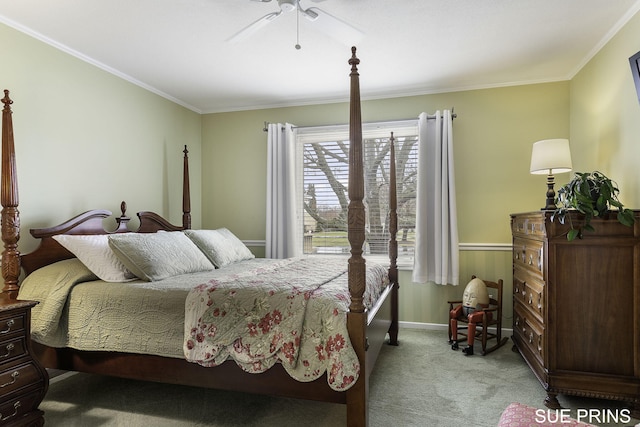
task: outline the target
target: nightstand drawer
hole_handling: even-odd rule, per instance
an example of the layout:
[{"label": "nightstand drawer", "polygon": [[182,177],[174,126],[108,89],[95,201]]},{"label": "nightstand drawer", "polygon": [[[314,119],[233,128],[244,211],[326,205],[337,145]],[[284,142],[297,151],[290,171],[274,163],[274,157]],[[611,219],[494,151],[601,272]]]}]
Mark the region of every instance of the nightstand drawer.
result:
[{"label": "nightstand drawer", "polygon": [[[8,402],[0,404],[0,426],[19,425],[41,425],[34,422],[28,422],[28,418],[33,418],[28,415],[39,402],[41,394],[38,392],[33,392],[26,395],[16,397],[9,400]],[[41,417],[41,413],[34,415]]]},{"label": "nightstand drawer", "polygon": [[26,318],[25,320],[26,312],[13,312],[11,313],[7,313],[3,315],[0,315],[0,340],[7,336],[11,335],[15,333],[25,333]]},{"label": "nightstand drawer", "polygon": [[16,390],[41,382],[41,374],[32,363],[23,364],[23,363],[0,372],[0,396],[6,396]]},{"label": "nightstand drawer", "polygon": [[23,356],[26,354],[26,340],[25,336],[20,336],[12,339],[4,340],[0,341],[0,364],[4,364]]}]

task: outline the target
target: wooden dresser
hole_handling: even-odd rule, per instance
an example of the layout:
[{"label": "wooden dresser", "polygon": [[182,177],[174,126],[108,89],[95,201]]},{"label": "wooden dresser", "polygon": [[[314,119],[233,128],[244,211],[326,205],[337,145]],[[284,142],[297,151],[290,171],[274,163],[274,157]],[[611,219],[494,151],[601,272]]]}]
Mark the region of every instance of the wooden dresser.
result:
[{"label": "wooden dresser", "polygon": [[[634,417],[640,418],[640,211],[635,211],[636,222],[633,228],[622,225],[614,218],[592,220],[596,232],[584,232],[584,238],[567,242],[568,217],[564,225],[551,221],[551,210],[510,215],[513,240],[513,287],[514,301],[513,340],[516,347],[533,371],[546,391],[545,406],[554,409],[561,408],[556,394],[565,394],[629,402]],[[581,220],[573,213],[571,219],[575,224]]]},{"label": "wooden dresser", "polygon": [[0,426],[42,426],[44,422],[43,412],[37,409],[48,388],[48,375],[45,369],[32,357],[30,336],[30,316],[31,308],[37,303],[29,301],[5,301],[0,296]]}]

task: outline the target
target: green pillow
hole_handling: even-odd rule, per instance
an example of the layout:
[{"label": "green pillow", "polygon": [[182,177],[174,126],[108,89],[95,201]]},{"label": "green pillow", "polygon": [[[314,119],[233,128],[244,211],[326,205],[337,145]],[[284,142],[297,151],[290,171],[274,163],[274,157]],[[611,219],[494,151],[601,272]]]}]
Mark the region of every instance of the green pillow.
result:
[{"label": "green pillow", "polygon": [[181,232],[139,233],[130,233],[114,234],[109,236],[109,245],[120,261],[132,272],[141,279],[149,281],[156,281],[183,274],[209,270],[213,270],[215,266],[208,260],[193,242]]},{"label": "green pillow", "polygon": [[184,232],[197,246],[215,266],[219,268],[244,260],[251,259],[255,257],[251,251],[246,247],[242,241],[226,228],[221,228],[216,230],[185,230]]}]

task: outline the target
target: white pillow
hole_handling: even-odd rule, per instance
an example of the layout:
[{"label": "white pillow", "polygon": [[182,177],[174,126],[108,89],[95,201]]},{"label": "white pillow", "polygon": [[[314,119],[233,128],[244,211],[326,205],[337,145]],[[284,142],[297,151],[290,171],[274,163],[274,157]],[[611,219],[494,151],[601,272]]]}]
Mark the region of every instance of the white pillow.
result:
[{"label": "white pillow", "polygon": [[220,268],[234,263],[240,261],[255,258],[254,254],[246,247],[242,241],[226,228],[221,228],[216,230],[185,230],[184,232],[198,247],[216,267]]},{"label": "white pillow", "polygon": [[135,280],[136,276],[119,260],[108,245],[108,235],[104,234],[98,235],[66,235],[62,234],[53,236],[54,241],[55,240],[72,253],[90,270],[100,279],[109,282],[124,282]]},{"label": "white pillow", "polygon": [[119,260],[139,278],[149,281],[156,281],[183,274],[211,270],[216,267],[207,259],[194,243],[181,232],[139,233],[125,233],[113,234],[109,236],[109,245]]}]

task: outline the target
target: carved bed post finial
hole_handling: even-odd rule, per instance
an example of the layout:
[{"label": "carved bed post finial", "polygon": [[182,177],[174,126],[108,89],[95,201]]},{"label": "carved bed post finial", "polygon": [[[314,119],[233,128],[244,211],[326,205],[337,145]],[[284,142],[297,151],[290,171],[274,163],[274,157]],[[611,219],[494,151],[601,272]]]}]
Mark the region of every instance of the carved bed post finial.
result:
[{"label": "carved bed post finial", "polygon": [[121,214],[120,216],[116,218],[116,221],[118,225],[115,231],[113,232],[125,232],[128,230],[127,225],[131,218],[126,215],[127,205],[125,201],[122,201],[120,206]]},{"label": "carved bed post finial", "polygon": [[360,102],[359,75],[357,67],[360,61],[356,56],[356,48],[352,46],[352,56],[348,62],[351,66],[350,119],[349,137],[350,141],[349,158],[349,183],[348,188],[349,200],[348,215],[348,237],[351,247],[351,256],[349,260],[349,269],[348,273],[349,289],[351,297],[350,311],[356,313],[364,313],[363,294],[364,294],[366,269],[365,260],[362,256],[365,237],[365,228],[366,222],[364,200],[364,175],[362,129]]},{"label": "carved bed post finial", "polygon": [[19,290],[18,281],[20,273],[20,255],[17,248],[19,239],[20,225],[18,206],[18,195],[14,140],[13,131],[11,106],[13,102],[9,97],[9,90],[4,90],[2,117],[2,155],[1,159],[2,169],[2,177],[0,185],[0,201],[2,205],[1,220],[1,233],[4,246],[1,264],[4,283],[2,293],[6,295],[11,299],[16,299]]}]

